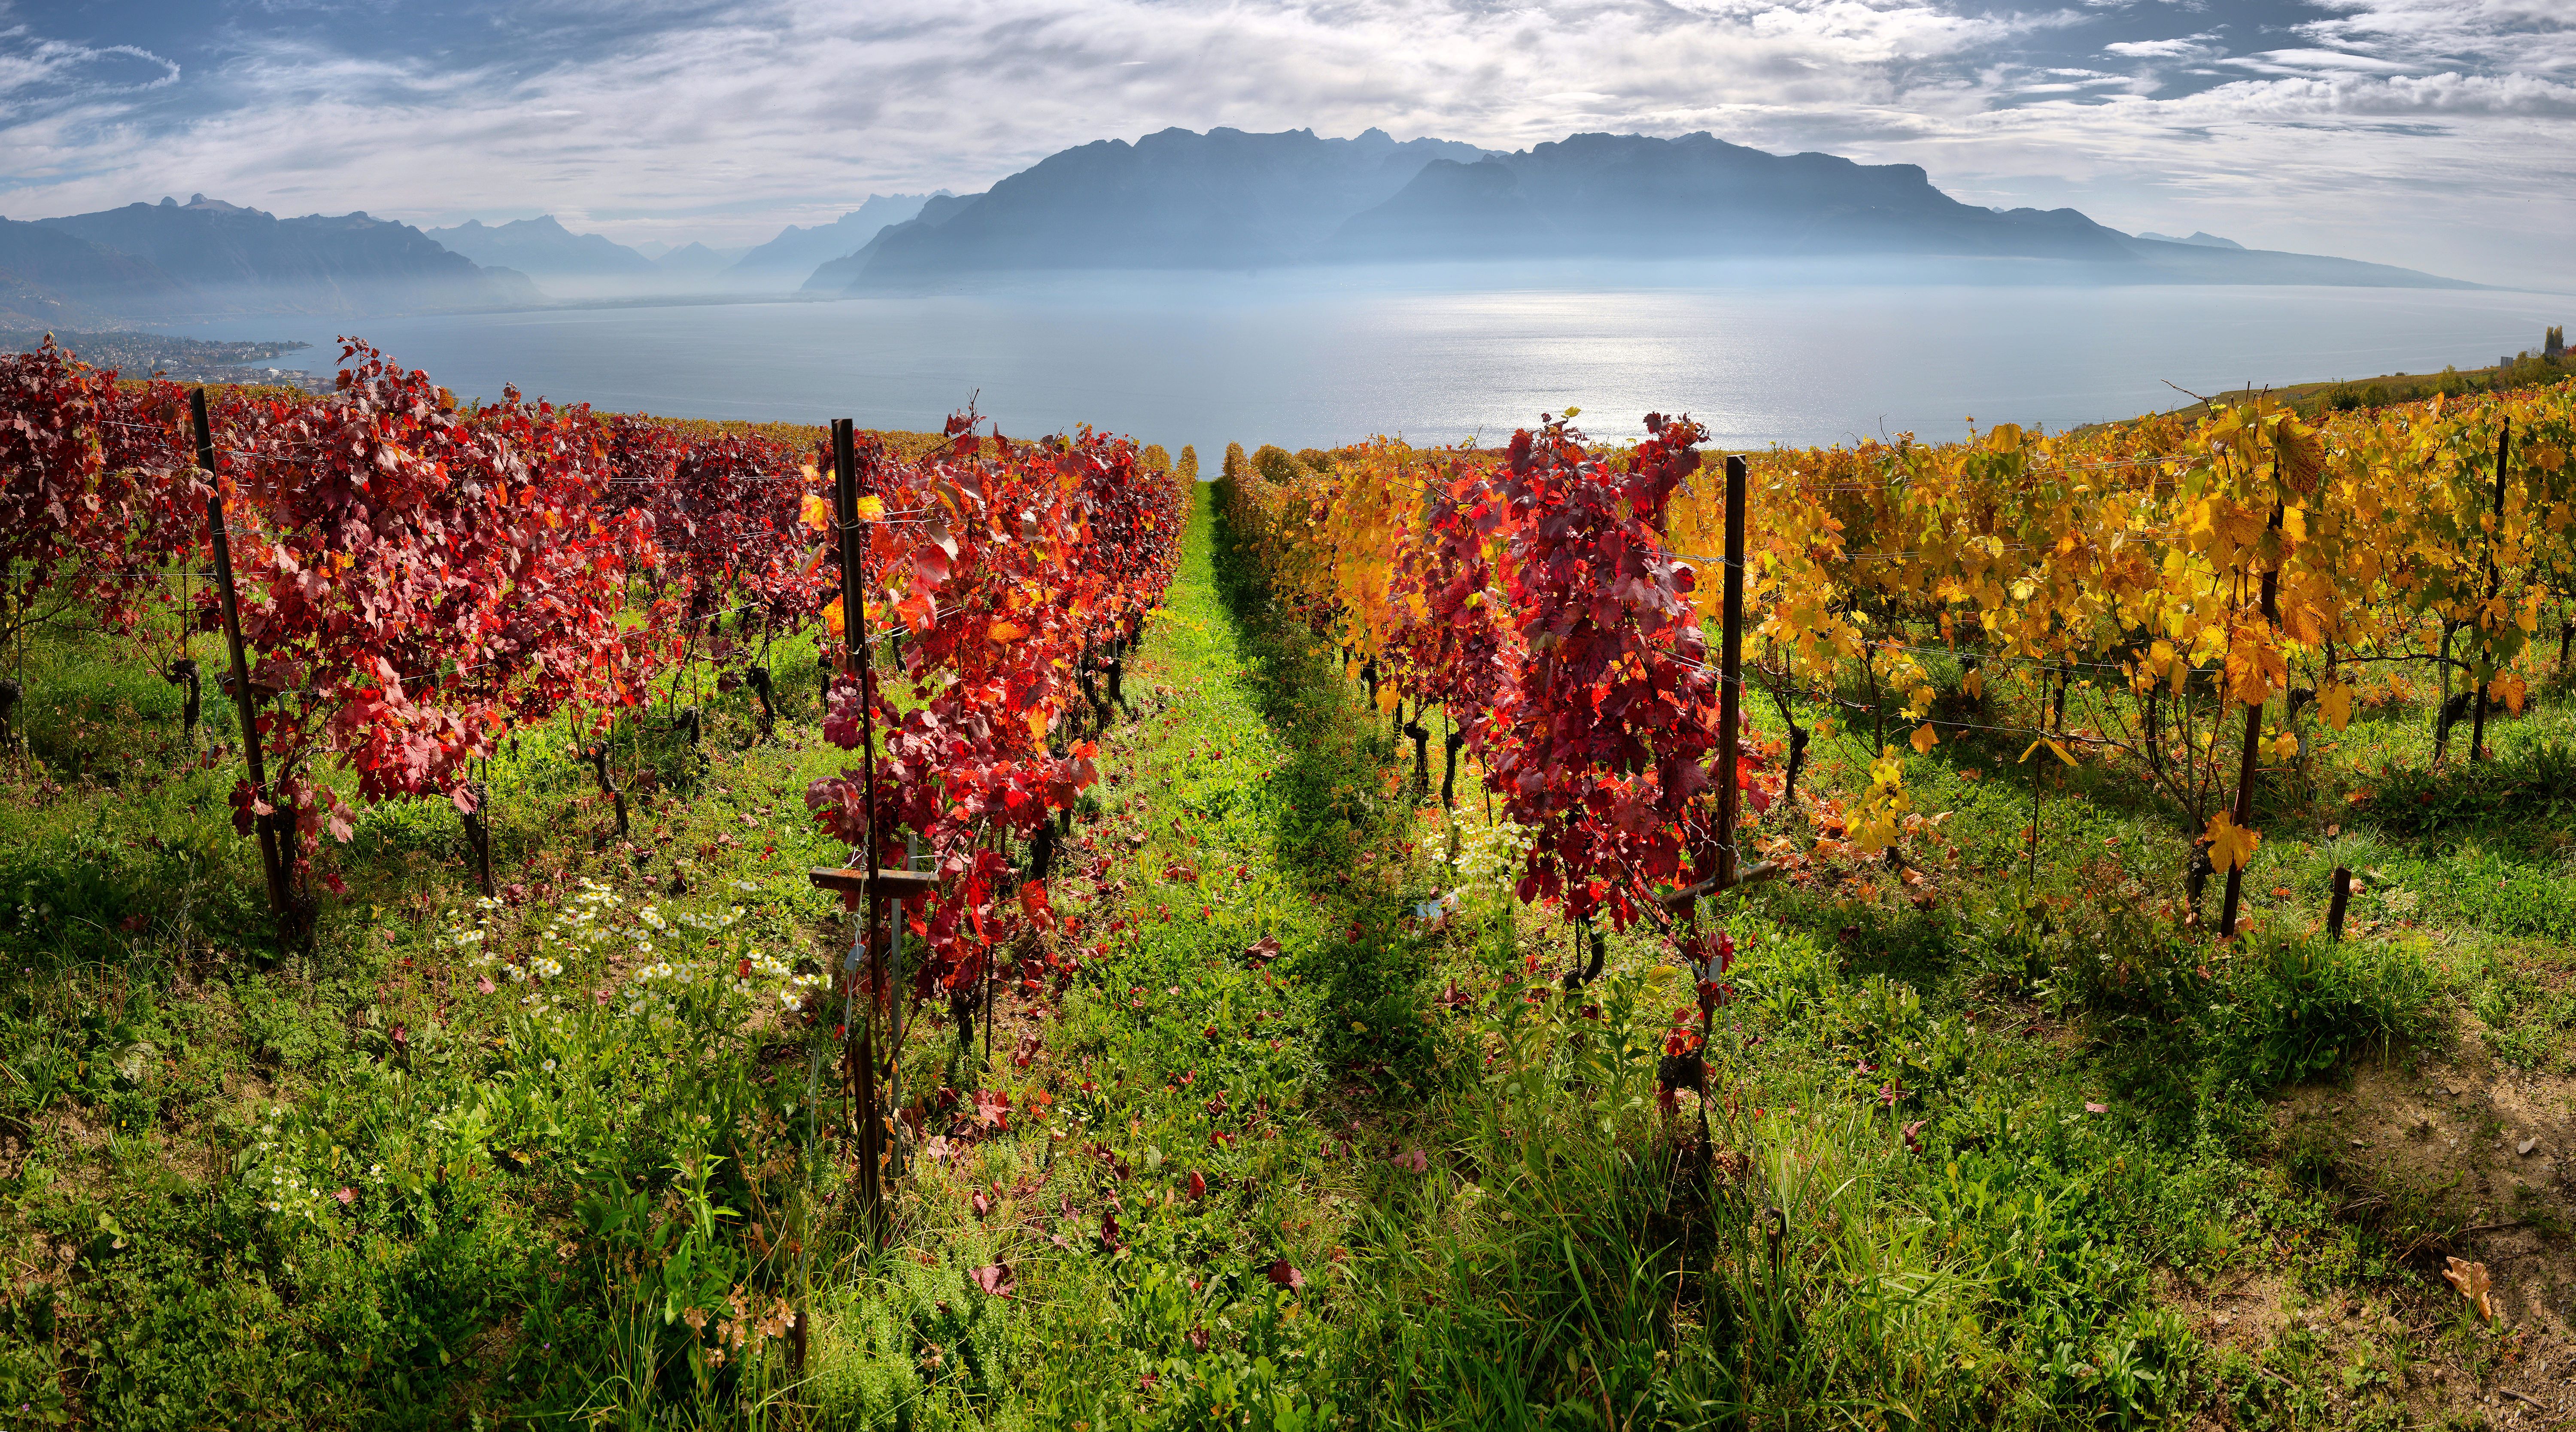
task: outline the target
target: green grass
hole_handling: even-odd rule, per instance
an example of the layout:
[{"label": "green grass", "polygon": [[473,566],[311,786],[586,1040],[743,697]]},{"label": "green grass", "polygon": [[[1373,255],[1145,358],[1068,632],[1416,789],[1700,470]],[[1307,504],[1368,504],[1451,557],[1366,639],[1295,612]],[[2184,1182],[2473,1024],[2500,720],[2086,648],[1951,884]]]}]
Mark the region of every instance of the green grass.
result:
[{"label": "green grass", "polygon": [[[105,638],[62,633],[28,654],[30,756],[0,799],[0,1249],[0,1420],[112,1427],[1852,1427],[2399,1426],[2425,1403],[2425,1367],[2499,1368],[2503,1337],[2464,1322],[2412,1243],[2435,1214],[2354,1214],[2342,1150],[2275,1117],[2283,1089],[2431,1053],[2469,1020],[2512,1068],[2567,1067],[2567,713],[2548,703],[2502,726],[2494,764],[2430,766],[2423,712],[2373,709],[2268,801],[2248,886],[2252,935],[2230,948],[2183,924],[2181,823],[2098,762],[2048,782],[2028,880],[2029,773],[2005,742],[1950,741],[1908,764],[1918,809],[1955,814],[1905,839],[1918,878],[1825,858],[1717,909],[1743,950],[1711,1055],[1710,1099],[1658,1097],[1655,1056],[1688,986],[1647,932],[1612,935],[1602,979],[1568,997],[1572,931],[1509,898],[1479,800],[1447,814],[1408,790],[1409,759],[1318,637],[1279,625],[1201,504],[1054,893],[1071,975],[1032,974],[970,1047],[935,1005],[911,1029],[903,1085],[920,1116],[881,1249],[859,1237],[830,1038],[781,1004],[849,939],[801,873],[842,855],[807,832],[801,790],[846,758],[815,738],[811,647],[778,653],[779,738],[759,743],[741,695],[685,694],[709,713],[702,759],[649,716],[622,732],[634,827],[626,841],[558,731],[529,732],[494,765],[496,873],[513,901],[476,903],[452,807],[384,806],[366,814],[310,952],[274,948],[220,758],[190,770],[173,691]],[[2189,1291],[2251,1283],[2302,1309],[2353,1297],[2414,1311],[2381,1331],[2326,1339],[2295,1319],[2249,1345],[2216,1338]],[[2314,933],[2337,863],[2365,874],[2347,943]],[[1810,782],[1847,792],[1864,762],[1857,741],[1819,739]],[[1775,811],[1760,836],[1808,843],[1803,817]],[[562,968],[514,980],[512,956]]]}]

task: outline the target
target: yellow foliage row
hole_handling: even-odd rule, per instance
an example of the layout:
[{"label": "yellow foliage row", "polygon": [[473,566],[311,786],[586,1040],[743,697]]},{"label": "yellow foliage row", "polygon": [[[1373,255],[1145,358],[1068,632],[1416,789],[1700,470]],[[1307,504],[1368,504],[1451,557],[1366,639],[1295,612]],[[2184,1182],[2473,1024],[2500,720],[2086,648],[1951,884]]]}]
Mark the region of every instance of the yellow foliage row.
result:
[{"label": "yellow foliage row", "polygon": [[[1921,752],[1938,742],[1928,716],[1938,696],[1919,656],[1933,640],[1969,661],[1962,692],[1982,702],[1991,665],[2061,685],[2098,671],[2149,708],[2158,692],[2180,697],[2196,672],[2238,710],[2271,702],[2292,686],[2294,665],[2317,666],[2316,712],[2339,730],[2351,716],[2355,689],[2336,659],[2447,657],[2517,707],[2527,684],[2512,668],[2537,630],[2543,601],[2576,597],[2576,384],[2442,398],[2307,421],[2288,407],[2260,400],[2188,419],[2167,414],[2060,435],[2002,425],[1955,443],[1895,441],[1749,455],[1747,623],[1804,681],[1832,682],[1857,660],[1875,707],[1920,724],[1910,743]],[[1499,462],[1493,452],[1419,451],[1382,438],[1329,453],[1229,449],[1222,492],[1230,533],[1278,602],[1352,653],[1354,670],[1380,653],[1395,622],[1389,586],[1422,534],[1423,490],[1449,465]],[[1723,465],[1712,462],[1672,501],[1665,531],[1672,551],[1716,568],[1725,526]],[[2176,736],[2150,714],[2137,733],[2085,739],[2142,753],[2150,741],[2219,769],[2214,730]],[[1902,786],[1893,746],[1877,762],[1863,822],[1875,828],[1901,815]],[[2251,851],[2253,834],[2230,827],[2213,835],[2232,861]],[[2501,485],[2496,451],[2511,430]],[[2266,746],[2295,749],[2286,732]]]}]

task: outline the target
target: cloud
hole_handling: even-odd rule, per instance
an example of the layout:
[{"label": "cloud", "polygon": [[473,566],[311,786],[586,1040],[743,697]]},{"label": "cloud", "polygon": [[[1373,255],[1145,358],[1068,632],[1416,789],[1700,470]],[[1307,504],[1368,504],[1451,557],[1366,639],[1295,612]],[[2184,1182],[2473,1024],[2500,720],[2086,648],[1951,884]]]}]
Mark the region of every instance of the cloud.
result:
[{"label": "cloud", "polygon": [[2145,59],[2193,59],[2209,57],[2224,52],[2212,43],[2216,38],[2214,34],[2204,33],[2186,37],[2141,41],[2117,41],[2106,43],[2102,48],[2105,53],[2126,58]]},{"label": "cloud", "polygon": [[2268,51],[2228,60],[2229,64],[2271,74],[2304,74],[2320,71],[2388,74],[2403,73],[2416,67],[2403,62],[2383,59],[2375,56],[2319,49]]},{"label": "cloud", "polygon": [[80,93],[95,95],[137,94],[177,83],[181,74],[180,65],[139,46],[121,43],[93,46],[33,36],[24,25],[0,31],[0,120],[28,108]]},{"label": "cloud", "polygon": [[1972,203],[2081,207],[2112,224],[2350,253],[2493,279],[2557,280],[2556,235],[2576,220],[2576,40],[2561,0],[2254,0],[2240,4],[2092,3],[2017,11],[1969,0],[1249,0],[1205,8],[1146,0],[696,0],[611,6],[599,0],[450,0],[366,9],[212,0],[147,50],[73,23],[88,11],[6,12],[0,42],[0,212],[54,214],[195,190],[285,213],[361,208],[429,224],[549,212],[627,240],[756,242],[784,223],[827,221],[871,191],[974,190],[1067,145],[1178,126],[1426,134],[1515,149],[1584,128],[1671,134],[1706,129],[1742,143],[1918,164]]}]

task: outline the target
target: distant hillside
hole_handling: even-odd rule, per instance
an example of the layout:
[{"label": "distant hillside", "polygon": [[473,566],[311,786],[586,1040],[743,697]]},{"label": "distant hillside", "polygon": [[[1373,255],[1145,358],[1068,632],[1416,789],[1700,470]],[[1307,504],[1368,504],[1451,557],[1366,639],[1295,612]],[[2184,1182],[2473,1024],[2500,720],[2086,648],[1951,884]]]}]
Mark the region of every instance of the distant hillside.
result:
[{"label": "distant hillside", "polygon": [[0,270],[0,328],[17,328],[43,330],[66,327],[91,321],[92,311],[71,302],[6,270]]},{"label": "distant hillside", "polygon": [[488,227],[473,219],[459,226],[424,231],[426,237],[480,265],[510,268],[541,282],[556,277],[605,278],[647,276],[655,271],[653,262],[634,250],[596,234],[572,234],[550,215]]},{"label": "distant hillside", "polygon": [[187,290],[163,303],[119,306],[119,314],[158,319],[234,311],[354,313],[517,305],[541,301],[542,295],[523,274],[480,267],[407,225],[375,219],[363,213],[286,219],[196,195],[184,206],[172,200],[39,221],[39,226],[81,239],[102,249],[142,259]]},{"label": "distant hillside", "polygon": [[944,190],[935,195],[868,195],[859,208],[844,214],[832,224],[807,227],[789,225],[775,238],[748,251],[726,271],[726,279],[737,284],[786,290],[800,286],[821,264],[852,254],[870,242],[884,227],[914,219],[927,201],[948,197]]},{"label": "distant hillside", "polygon": [[1865,165],[1826,153],[1774,154],[1698,134],[1674,138],[1586,133],[1509,154],[1424,138],[1400,144],[1374,128],[1353,140],[1322,139],[1308,130],[1274,134],[1169,129],[1130,144],[1108,140],[1064,151],[996,184],[883,231],[857,252],[818,267],[804,285],[809,293],[916,286],[999,272],[1080,269],[1258,268],[1316,263],[1741,258],[1941,260],[1978,279],[2473,287],[2388,265],[2244,250],[2202,233],[2180,241],[2132,238],[2071,209],[1999,211],[1963,203],[1941,192],[1916,165]]},{"label": "distant hillside", "polygon": [[2135,237],[2144,240],[2243,251],[2245,246],[2234,241],[2198,230],[2185,238],[2141,230]]},{"label": "distant hillside", "polygon": [[197,303],[198,297],[153,262],[101,246],[75,234],[43,224],[0,220],[0,272],[7,275],[5,307],[14,320],[34,324],[88,323],[101,314],[136,313]]},{"label": "distant hillside", "polygon": [[2141,269],[2130,281],[2225,284],[2476,289],[2481,286],[2398,267],[2324,256],[2203,244],[2190,241],[2157,241],[2141,237],[2122,241]]},{"label": "distant hillside", "polygon": [[657,256],[652,263],[654,271],[666,279],[677,281],[703,280],[723,274],[746,254],[744,249],[716,249],[695,241]]}]

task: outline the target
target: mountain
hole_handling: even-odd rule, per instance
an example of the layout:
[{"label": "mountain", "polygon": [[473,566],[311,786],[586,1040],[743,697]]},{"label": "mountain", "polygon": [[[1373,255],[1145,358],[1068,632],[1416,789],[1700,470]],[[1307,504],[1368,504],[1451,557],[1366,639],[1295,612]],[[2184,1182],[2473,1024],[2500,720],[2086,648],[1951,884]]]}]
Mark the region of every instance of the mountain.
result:
[{"label": "mountain", "polygon": [[200,297],[150,261],[109,249],[89,240],[42,223],[0,220],[0,269],[10,280],[6,306],[13,313],[35,322],[87,322],[100,313],[144,314],[190,309],[201,303]]},{"label": "mountain", "polygon": [[749,251],[743,248],[713,249],[701,242],[694,242],[669,250],[652,261],[652,271],[667,278],[693,280],[712,278],[725,272]]},{"label": "mountain", "polygon": [[801,291],[816,293],[838,292],[852,287],[880,252],[890,237],[913,233],[927,233],[936,230],[983,199],[983,194],[960,196],[942,193],[928,199],[915,216],[903,223],[886,226],[857,251],[817,266],[801,286]]},{"label": "mountain", "polygon": [[937,284],[995,272],[1100,269],[1253,268],[1335,262],[1773,259],[1931,261],[1942,274],[1973,281],[2163,282],[2474,287],[2387,265],[2243,249],[2203,233],[2181,241],[2118,233],[2073,209],[1991,209],[1963,203],[1940,191],[1917,165],[1867,165],[1825,153],[1773,154],[1698,133],[1675,138],[1589,133],[1507,154],[1425,138],[1399,144],[1375,128],[1351,140],[1318,138],[1310,129],[1274,134],[1170,129],[1135,142],[1103,141],[1060,152],[992,187],[884,230],[859,250],[816,269],[804,288],[819,293]]},{"label": "mountain", "polygon": [[642,254],[596,234],[572,234],[550,215],[488,227],[474,219],[455,227],[423,231],[428,238],[480,265],[508,267],[539,281],[560,277],[601,278],[642,276],[654,272],[654,264]]},{"label": "mountain", "polygon": [[1444,160],[1426,166],[1399,193],[1341,223],[1324,252],[1341,260],[1744,257],[1895,255],[2037,258],[2116,262],[2126,258],[2122,236],[2069,209],[1996,211],[1960,203],[1933,187],[1921,167],[1865,164],[1816,152],[1785,156],[1727,143],[1702,132],[1677,139],[1586,134],[1464,164]]},{"label": "mountain", "polygon": [[1353,139],[1322,139],[1309,130],[1257,135],[1223,127],[1201,134],[1174,127],[1130,143],[1110,139],[1064,151],[1006,179],[941,225],[908,225],[887,233],[861,273],[871,286],[966,271],[1119,268],[1256,268],[1301,262],[1315,256],[1343,219],[1395,196],[1430,163],[1480,159],[1484,152],[1468,145],[1424,138],[1400,143],[1374,127]]},{"label": "mountain", "polygon": [[147,262],[192,292],[164,307],[122,310],[139,317],[168,318],[225,311],[377,312],[519,305],[541,301],[542,296],[523,274],[483,268],[443,247],[413,227],[354,212],[339,216],[312,215],[287,219],[195,195],[184,207],[173,200],[40,221],[38,225]]},{"label": "mountain", "polygon": [[2190,245],[2229,250],[2244,251],[2244,245],[2199,230],[2187,237],[2178,237],[2143,231],[2134,236],[2141,240]]},{"label": "mountain", "polygon": [[853,253],[873,240],[884,227],[914,219],[928,201],[948,195],[944,190],[935,195],[868,195],[859,208],[844,214],[832,224],[811,227],[787,226],[777,237],[748,251],[727,270],[727,280],[745,286],[762,286],[783,289],[802,283],[820,264]]}]

